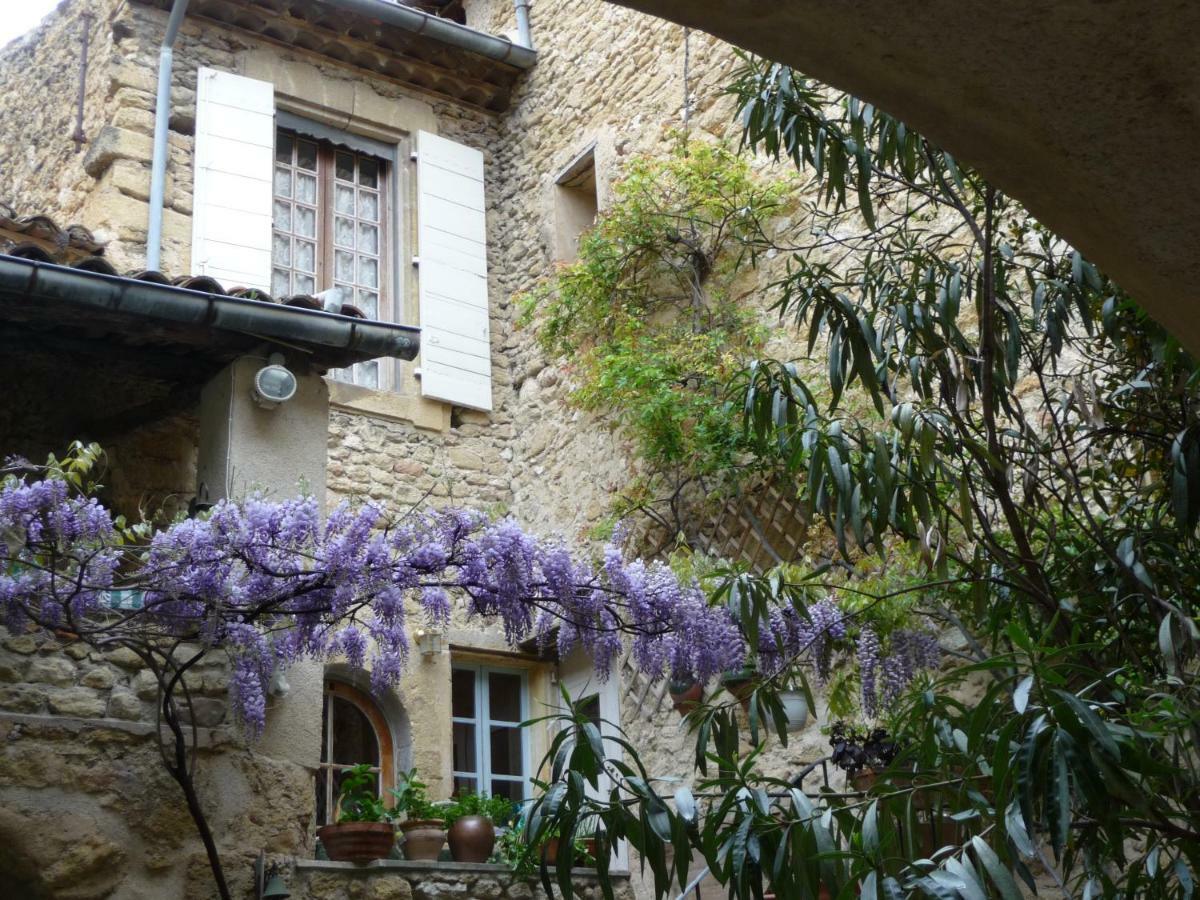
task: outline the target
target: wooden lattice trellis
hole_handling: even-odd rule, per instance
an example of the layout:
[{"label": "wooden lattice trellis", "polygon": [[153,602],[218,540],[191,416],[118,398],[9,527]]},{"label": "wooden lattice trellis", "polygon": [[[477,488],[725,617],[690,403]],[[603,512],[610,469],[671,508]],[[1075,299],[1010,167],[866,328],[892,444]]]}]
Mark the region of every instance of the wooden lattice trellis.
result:
[{"label": "wooden lattice trellis", "polygon": [[[717,512],[708,527],[701,529],[697,540],[698,548],[709,555],[743,563],[753,571],[760,573],[779,563],[796,561],[800,558],[807,531],[805,515],[788,482],[768,481],[752,489],[743,490],[726,501]],[[669,702],[668,685],[665,680],[654,682],[638,671],[627,651],[621,662],[622,683],[636,710],[649,722],[656,717],[664,701]]]}]

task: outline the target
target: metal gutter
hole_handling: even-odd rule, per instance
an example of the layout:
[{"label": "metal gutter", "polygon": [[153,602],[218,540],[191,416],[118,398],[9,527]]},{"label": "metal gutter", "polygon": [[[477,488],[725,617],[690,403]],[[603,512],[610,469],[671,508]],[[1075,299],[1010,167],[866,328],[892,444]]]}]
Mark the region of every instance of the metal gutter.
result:
[{"label": "metal gutter", "polygon": [[170,115],[170,95],[173,67],[173,47],[185,15],[189,0],[174,0],[160,49],[156,96],[148,227],[146,268],[155,271],[160,270],[166,162],[168,146],[168,131]]},{"label": "metal gutter", "polygon": [[[521,69],[530,69],[534,64],[538,55],[530,46],[514,43],[506,39],[474,30],[458,23],[415,9],[380,0],[322,0],[325,4],[364,16],[384,24],[410,31]],[[527,10],[524,31],[519,30],[521,41],[528,41]]]},{"label": "metal gutter", "polygon": [[284,343],[347,352],[359,357],[358,361],[386,357],[413,360],[419,351],[419,329],[278,304],[192,290],[135,279],[101,274],[42,262],[0,255],[0,294],[45,303],[56,303],[170,323],[213,328]]}]

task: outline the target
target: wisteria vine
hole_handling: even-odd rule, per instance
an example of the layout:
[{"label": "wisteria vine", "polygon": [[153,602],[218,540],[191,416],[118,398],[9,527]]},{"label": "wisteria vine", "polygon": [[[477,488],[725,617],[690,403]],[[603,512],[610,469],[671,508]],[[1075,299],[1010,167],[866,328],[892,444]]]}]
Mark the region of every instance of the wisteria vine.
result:
[{"label": "wisteria vine", "polygon": [[[261,731],[265,721],[265,689],[276,672],[301,659],[345,658],[351,665],[368,669],[377,689],[393,684],[401,677],[409,651],[405,622],[410,609],[443,626],[451,616],[451,593],[462,597],[466,616],[501,621],[509,643],[556,641],[560,654],[581,646],[594,660],[601,677],[607,676],[627,637],[636,663],[651,677],[691,677],[705,681],[744,662],[745,642],[727,609],[709,605],[699,585],[681,581],[667,565],[628,559],[615,538],[597,565],[573,555],[561,541],[535,539],[510,518],[496,521],[462,509],[418,510],[394,520],[375,504],[337,506],[323,521],[315,499],[221,501],[206,517],[180,520],[141,543],[127,541],[110,511],[93,498],[75,495],[62,479],[9,479],[0,489],[0,604],[10,631],[32,623],[119,645],[133,637],[195,642],[204,648],[225,650],[231,658],[233,709],[251,734]],[[143,601],[136,612],[111,609],[112,590],[139,591]]]}]

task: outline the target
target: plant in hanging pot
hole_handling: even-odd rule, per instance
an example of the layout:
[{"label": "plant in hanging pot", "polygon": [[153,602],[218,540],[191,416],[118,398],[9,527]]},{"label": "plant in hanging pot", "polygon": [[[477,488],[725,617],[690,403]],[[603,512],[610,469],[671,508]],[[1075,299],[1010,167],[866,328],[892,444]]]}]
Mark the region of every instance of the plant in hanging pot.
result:
[{"label": "plant in hanging pot", "polygon": [[391,820],[391,814],[378,794],[377,775],[367,763],[349,769],[341,785],[336,808],[336,823],[323,826],[317,831],[320,842],[330,860],[364,863],[389,856],[395,841],[395,827]]},{"label": "plant in hanging pot", "polygon": [[503,826],[511,821],[514,811],[514,804],[505,797],[470,792],[457,796],[443,812],[451,854],[455,862],[486,862],[491,855],[496,841],[496,825]]},{"label": "plant in hanging pot", "polygon": [[800,683],[789,680],[777,695],[786,717],[786,727],[789,732],[798,732],[807,724],[809,713],[809,706],[808,697]]},{"label": "plant in hanging pot", "polygon": [[703,697],[703,685],[690,676],[685,678],[674,678],[670,681],[669,690],[674,708],[681,716],[685,716],[699,705]]},{"label": "plant in hanging pot", "polygon": [[722,687],[740,702],[744,710],[749,711],[749,704],[757,682],[758,674],[757,668],[751,661],[739,669],[726,671],[721,678]]},{"label": "plant in hanging pot", "polygon": [[[573,865],[581,867],[594,867],[596,863],[597,841],[595,834],[598,821],[593,817],[586,816],[580,820],[571,843],[572,861]],[[539,846],[537,856],[548,868],[557,865],[558,858],[563,842],[562,836],[557,828],[553,828],[546,835]]]},{"label": "plant in hanging pot", "polygon": [[404,836],[403,852],[406,860],[437,860],[447,837],[442,810],[427,799],[427,786],[417,777],[415,768],[401,776],[401,785],[392,791],[395,801],[395,814],[405,814],[405,819],[398,825]]},{"label": "plant in hanging pot", "polygon": [[891,739],[886,729],[876,728],[869,731],[855,729],[840,720],[830,728],[831,761],[847,773],[847,785],[855,791],[868,792],[877,780],[877,775],[891,764],[898,754],[898,745]]}]

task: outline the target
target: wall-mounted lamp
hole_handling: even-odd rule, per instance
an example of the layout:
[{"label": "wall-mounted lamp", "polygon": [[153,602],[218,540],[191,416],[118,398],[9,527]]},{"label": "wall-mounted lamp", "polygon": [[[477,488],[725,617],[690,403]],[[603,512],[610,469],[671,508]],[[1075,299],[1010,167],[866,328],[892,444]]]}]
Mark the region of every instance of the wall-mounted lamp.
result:
[{"label": "wall-mounted lamp", "polygon": [[297,390],[298,383],[295,375],[284,366],[285,359],[282,354],[274,353],[269,357],[268,364],[255,374],[252,396],[256,404],[267,409],[272,409],[293,398]]},{"label": "wall-mounted lamp", "polygon": [[413,638],[422,655],[426,657],[433,657],[439,655],[443,650],[444,635],[440,630],[432,628],[422,628],[414,631]]},{"label": "wall-mounted lamp", "polygon": [[272,864],[268,866],[264,852],[261,851],[254,865],[257,899],[262,900],[288,900],[291,895],[281,875],[277,864]]}]

